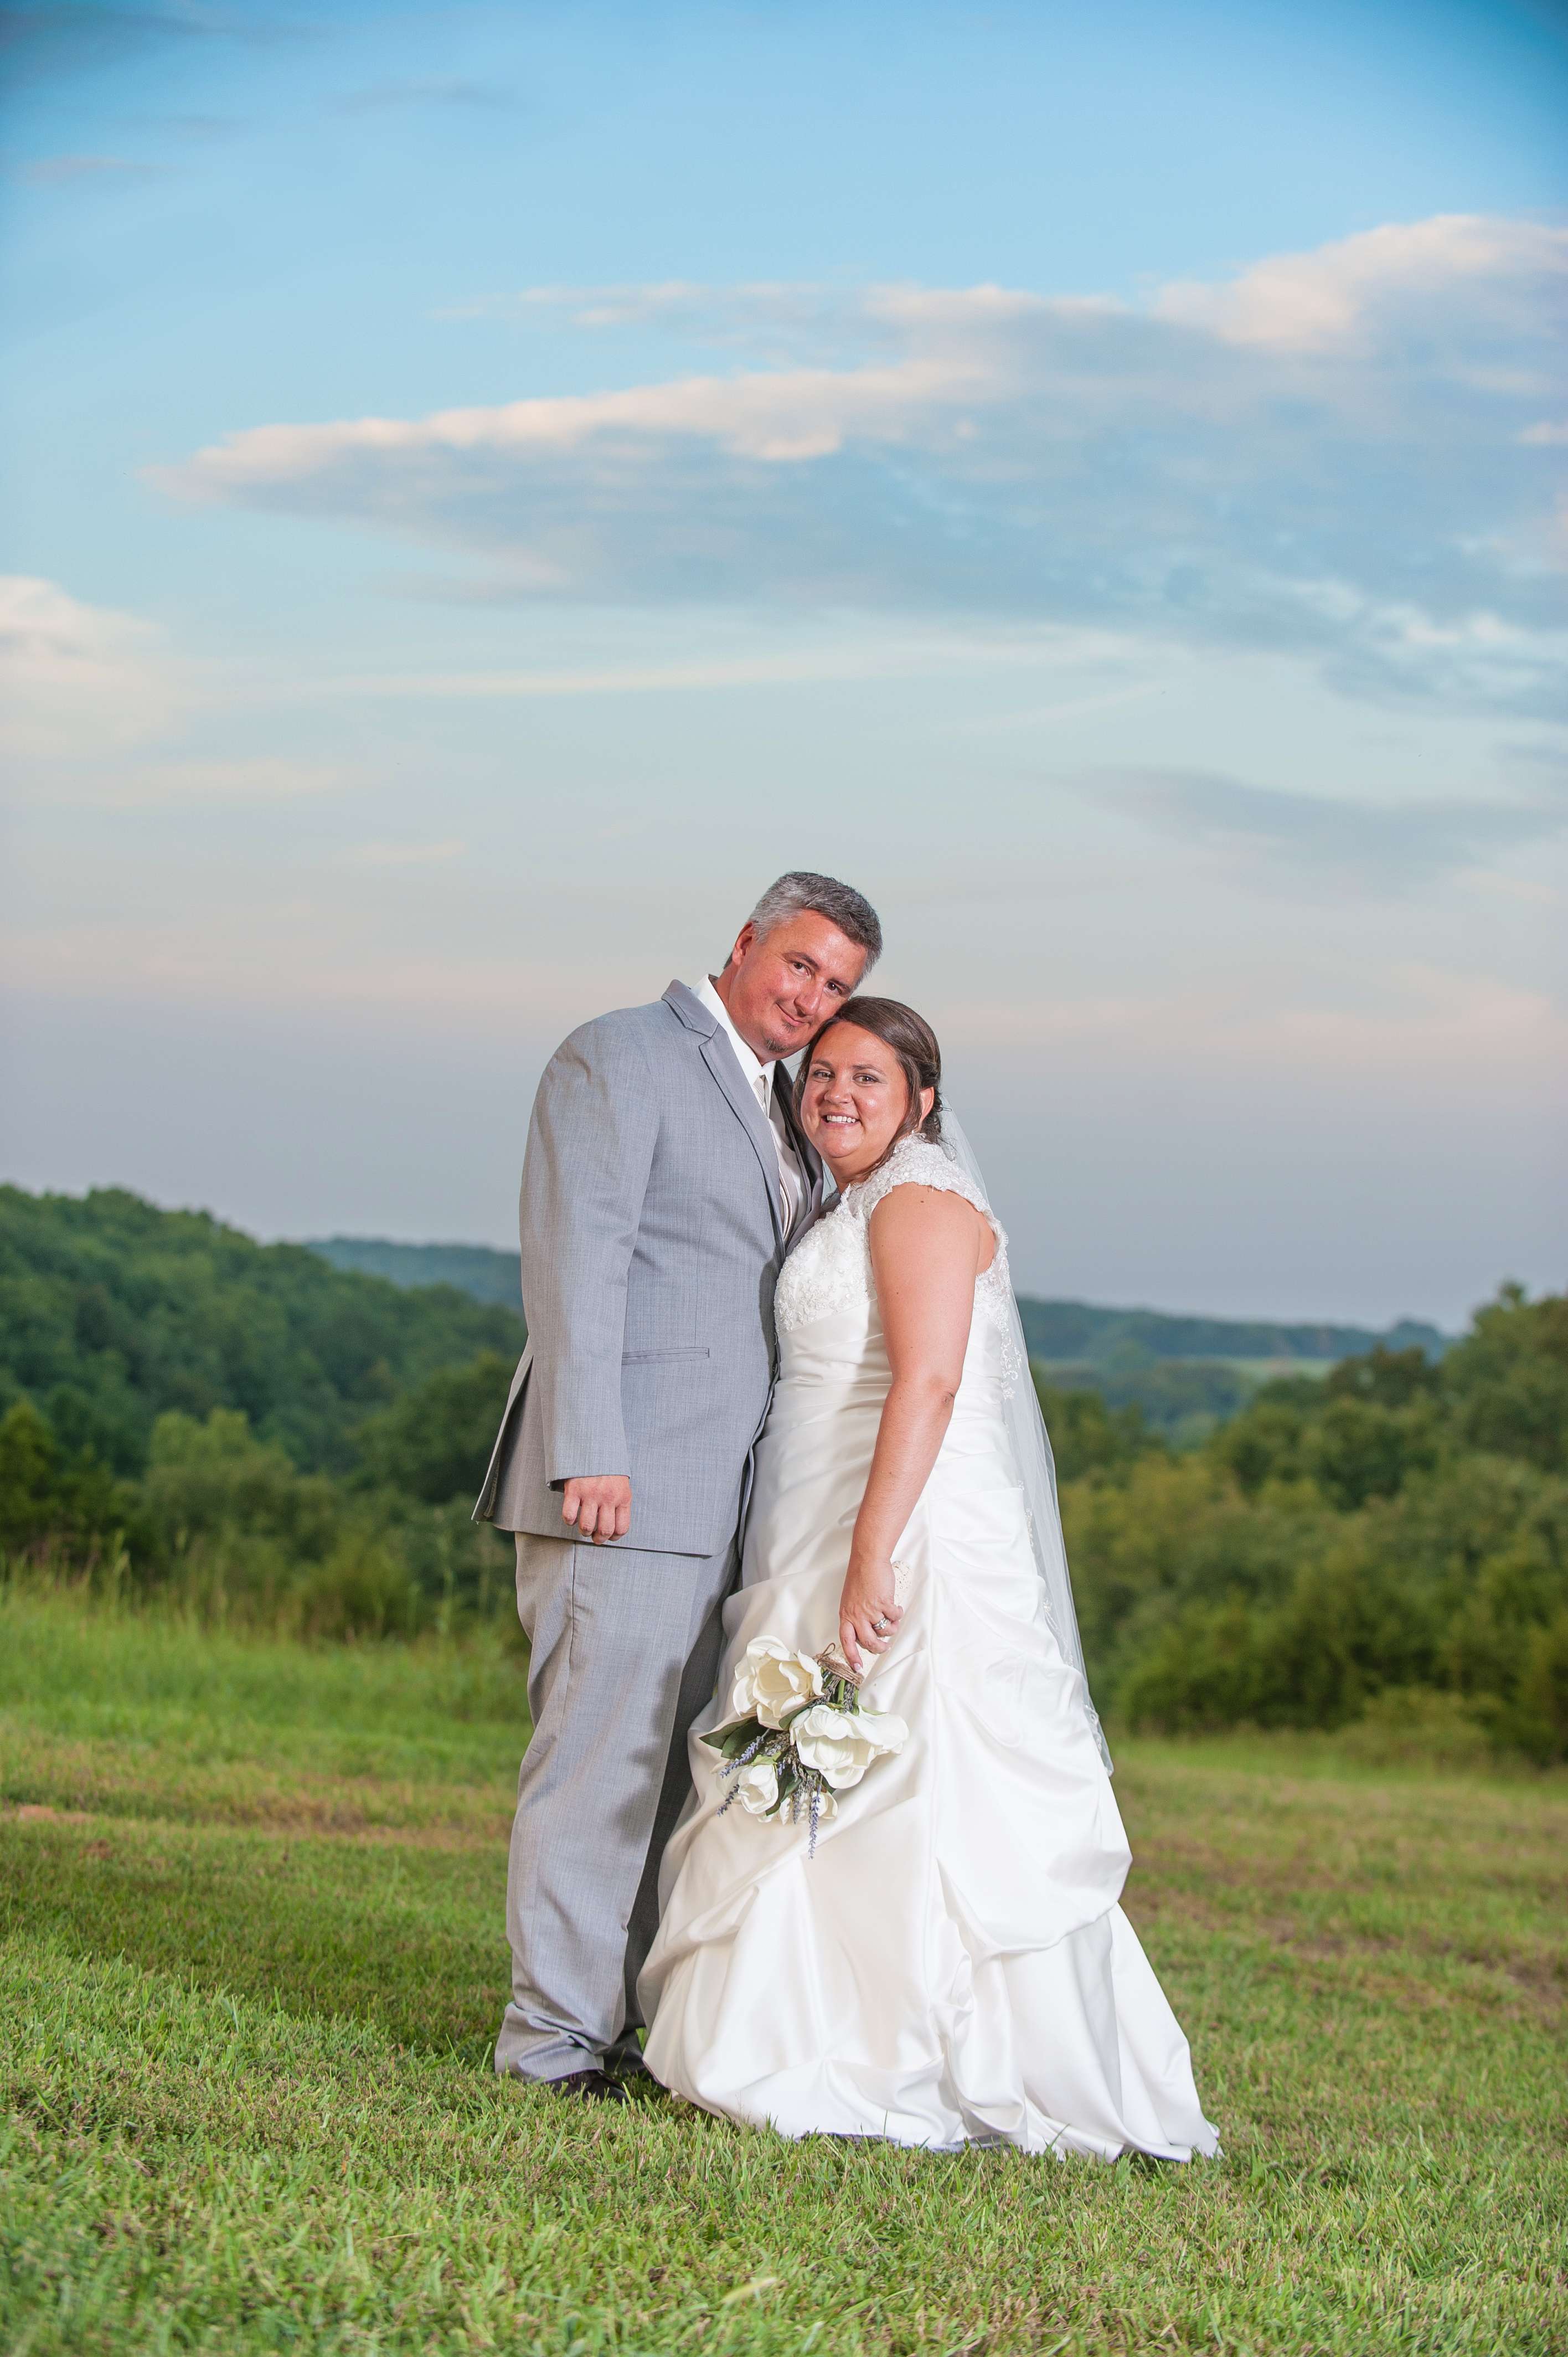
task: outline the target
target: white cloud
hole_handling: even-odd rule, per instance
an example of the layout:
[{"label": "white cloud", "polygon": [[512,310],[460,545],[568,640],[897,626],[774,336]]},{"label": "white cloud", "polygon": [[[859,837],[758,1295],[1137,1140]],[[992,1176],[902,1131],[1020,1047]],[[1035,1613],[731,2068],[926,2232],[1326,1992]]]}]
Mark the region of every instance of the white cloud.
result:
[{"label": "white cloud", "polygon": [[130,615],[85,604],[51,581],[27,576],[0,576],[0,691],[5,746],[13,755],[70,759],[142,740],[166,726],[182,701],[180,686],[159,634],[150,624]]},{"label": "white cloud", "polygon": [[503,565],[515,594],[638,603],[751,603],[1058,620],[1191,644],[1275,649],[1315,656],[1341,689],[1532,713],[1558,709],[1563,682],[1552,447],[1539,425],[1564,359],[1557,298],[1568,270],[1568,231],[1531,222],[1451,217],[1377,230],[1311,253],[1265,259],[1220,287],[1168,286],[1142,308],[995,287],[536,290],[584,326],[651,320],[758,348],[769,362],[628,388],[395,417],[264,425],[228,436],[159,478],[180,497],[336,516],[481,552]]},{"label": "white cloud", "polygon": [[589,984],[580,963],[518,955],[442,954],[403,942],[390,948],[354,912],[305,899],[227,906],[160,920],[84,921],[9,929],[0,942],[0,984],[16,999],[78,1004],[251,1010],[268,1016],[342,1017],[367,1020],[383,1039],[390,1020],[452,1040],[455,1021],[467,1036],[487,1036],[515,1049],[520,1028],[550,1044],[596,1004],[627,1004],[647,995],[647,962],[611,945],[597,951]]},{"label": "white cloud", "polygon": [[[249,726],[240,716],[256,690],[233,671],[199,663],[177,653],[157,626],[132,614],[86,604],[54,581],[26,576],[0,576],[0,748],[8,759],[8,794],[17,802],[110,811],[183,804],[218,808],[324,795],[359,787],[365,781],[356,770],[314,758],[190,750],[193,721],[221,726],[223,744],[243,741]],[[280,701],[276,688],[266,689],[264,702]]]},{"label": "white cloud", "polygon": [[1369,333],[1396,331],[1410,303],[1433,298],[1449,307],[1460,297],[1470,323],[1481,310],[1530,333],[1531,322],[1519,314],[1534,301],[1533,288],[1568,279],[1568,231],[1544,224],[1479,216],[1443,215],[1415,223],[1385,225],[1304,253],[1271,257],[1246,269],[1230,285],[1176,284],[1162,290],[1155,307],[1161,317],[1208,328],[1227,341],[1291,352],[1328,352]]},{"label": "white cloud", "polygon": [[1128,1066],[1199,1064],[1208,1073],[1249,1066],[1342,1077],[1357,1074],[1437,1087],[1450,1103],[1465,1081],[1510,1075],[1538,1083],[1541,1074],[1568,1069],[1568,1014],[1546,995],[1497,978],[1412,961],[1359,980],[1369,1005],[1279,1004],[1277,973],[1259,974],[1253,994],[1184,992],[1081,999],[1048,998],[950,1005],[943,1013],[942,1034],[946,1048],[1046,1049],[1059,1059],[1079,1054]]},{"label": "white cloud", "polygon": [[525,700],[692,692],[929,674],[933,670],[954,665],[969,672],[978,665],[1034,669],[1052,662],[1091,663],[1124,662],[1134,651],[1125,640],[1105,631],[1079,631],[1049,627],[982,634],[905,628],[896,635],[872,639],[860,632],[779,651],[578,669],[389,673],[349,675],[330,682],[329,694],[396,699]]},{"label": "white cloud", "polygon": [[[1207,1083],[1295,1074],[1342,1090],[1393,1091],[1449,1109],[1498,1087],[1539,1104],[1545,1076],[1568,1070],[1568,1013],[1546,993],[1496,975],[1412,960],[1356,969],[1344,993],[1271,963],[1217,989],[1176,986],[1077,996],[1032,991],[983,999],[943,995],[938,1014],[944,1048],[958,1063],[1000,1052],[1042,1058],[1048,1072],[1201,1073]],[[382,1034],[389,1019],[449,1039],[456,1021],[467,1039],[489,1037],[515,1048],[519,1019],[543,1046],[596,1005],[630,1003],[649,994],[647,952],[616,939],[591,960],[435,952],[413,942],[389,951],[359,916],[305,899],[201,910],[160,920],[84,921],[12,931],[4,947],[6,987],[38,1000],[260,1011],[371,1020]]]},{"label": "white cloud", "polygon": [[249,429],[199,455],[185,469],[165,470],[163,481],[194,498],[216,499],[328,478],[349,461],[451,460],[489,456],[555,459],[591,447],[624,448],[641,440],[672,439],[714,445],[735,457],[794,464],[836,452],[851,438],[896,439],[943,402],[988,397],[984,374],[977,362],[910,360],[889,367],[852,371],[808,370],[738,378],[700,378],[608,393],[523,400],[498,407],[449,410],[414,422],[371,418],[318,425],[277,425]]},{"label": "white cloud", "polygon": [[1127,810],[1173,839],[1210,848],[1251,873],[1272,870],[1297,894],[1312,881],[1391,894],[1469,868],[1497,854],[1568,833],[1568,787],[1559,786],[1523,799],[1410,799],[1387,802],[1262,788],[1233,778],[1195,770],[1120,771],[1085,780],[1086,791]]}]

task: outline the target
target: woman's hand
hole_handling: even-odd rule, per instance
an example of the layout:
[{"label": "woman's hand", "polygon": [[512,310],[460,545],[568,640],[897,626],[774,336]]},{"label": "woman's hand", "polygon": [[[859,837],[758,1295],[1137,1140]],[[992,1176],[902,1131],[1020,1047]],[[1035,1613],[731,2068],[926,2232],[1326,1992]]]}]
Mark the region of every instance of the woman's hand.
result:
[{"label": "woman's hand", "polygon": [[894,1567],[889,1560],[862,1559],[852,1555],[841,1598],[839,1639],[842,1652],[858,1678],[865,1675],[865,1656],[884,1653],[903,1614],[897,1601]]}]

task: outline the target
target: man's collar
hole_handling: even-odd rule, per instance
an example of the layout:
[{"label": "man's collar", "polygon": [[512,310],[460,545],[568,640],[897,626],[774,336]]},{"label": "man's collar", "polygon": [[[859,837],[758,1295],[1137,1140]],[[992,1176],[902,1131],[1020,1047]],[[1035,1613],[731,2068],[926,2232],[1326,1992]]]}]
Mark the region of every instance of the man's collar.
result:
[{"label": "man's collar", "polygon": [[693,989],[693,995],[701,1004],[717,1017],[731,1043],[747,1083],[754,1086],[757,1077],[765,1077],[771,1087],[774,1064],[772,1059],[765,1063],[741,1037],[712,977],[705,976]]}]

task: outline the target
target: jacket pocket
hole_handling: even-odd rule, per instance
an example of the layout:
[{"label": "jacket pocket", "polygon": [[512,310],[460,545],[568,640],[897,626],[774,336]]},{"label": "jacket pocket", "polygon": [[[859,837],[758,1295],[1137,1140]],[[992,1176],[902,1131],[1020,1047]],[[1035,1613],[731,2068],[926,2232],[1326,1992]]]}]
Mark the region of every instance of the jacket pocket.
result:
[{"label": "jacket pocket", "polygon": [[622,1351],[622,1365],[645,1362],[707,1360],[711,1354],[706,1347],[687,1347],[682,1348],[635,1350]]}]

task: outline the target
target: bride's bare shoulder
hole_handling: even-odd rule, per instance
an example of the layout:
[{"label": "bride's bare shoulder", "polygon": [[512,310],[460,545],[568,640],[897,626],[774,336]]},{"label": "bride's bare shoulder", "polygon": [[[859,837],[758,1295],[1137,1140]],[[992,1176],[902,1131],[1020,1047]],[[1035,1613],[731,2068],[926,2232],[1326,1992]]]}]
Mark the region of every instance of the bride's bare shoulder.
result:
[{"label": "bride's bare shoulder", "polygon": [[908,1254],[926,1259],[945,1248],[968,1255],[978,1273],[990,1267],[997,1249],[997,1239],[988,1209],[977,1188],[941,1145],[916,1136],[903,1140],[885,1164],[864,1183],[859,1209],[868,1222],[877,1255]]}]

